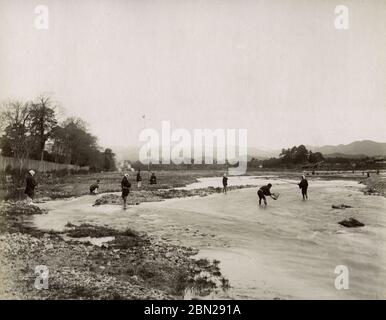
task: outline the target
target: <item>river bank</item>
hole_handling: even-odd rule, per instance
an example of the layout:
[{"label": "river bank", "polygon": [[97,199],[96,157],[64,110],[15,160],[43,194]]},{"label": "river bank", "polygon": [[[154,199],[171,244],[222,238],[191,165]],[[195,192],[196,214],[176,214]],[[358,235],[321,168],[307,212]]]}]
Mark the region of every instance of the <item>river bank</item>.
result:
[{"label": "river bank", "polygon": [[[37,207],[16,203],[0,207],[0,298],[5,299],[170,299],[183,298],[187,294],[192,294],[197,297],[204,296],[215,290],[226,290],[229,285],[228,281],[222,276],[219,267],[219,261],[192,258],[199,250],[188,247],[171,244],[164,240],[128,229],[118,230],[107,227],[87,224],[76,225],[69,223],[63,231],[43,231],[23,224],[23,215],[46,214]],[[39,266],[46,266],[49,271],[48,288],[39,290],[35,286],[36,277],[35,268]]]},{"label": "river bank", "polygon": [[[70,198],[89,194],[89,186],[100,179],[100,184],[99,193],[116,192],[121,190],[121,181],[124,173],[116,172],[102,172],[100,173],[95,173],[71,175],[67,175],[58,177],[53,174],[43,174],[37,173],[36,178],[38,185],[35,191],[35,200],[50,200]],[[143,172],[142,175],[143,182],[140,190],[151,191],[162,189],[169,189],[181,187],[197,181],[197,178],[213,176],[217,175],[221,178],[223,171],[207,170],[177,171],[160,171],[156,172],[157,178],[157,185],[149,185],[149,178],[150,176],[148,172]],[[4,189],[0,190],[0,199],[11,200],[21,200],[25,198],[23,186],[15,186],[11,185]],[[138,190],[135,180],[136,176],[136,172],[129,172],[129,179],[132,184],[132,191]]]},{"label": "river bank", "polygon": [[366,187],[364,191],[365,194],[370,195],[375,195],[386,196],[386,177],[375,175],[360,181],[360,183],[366,185]]}]

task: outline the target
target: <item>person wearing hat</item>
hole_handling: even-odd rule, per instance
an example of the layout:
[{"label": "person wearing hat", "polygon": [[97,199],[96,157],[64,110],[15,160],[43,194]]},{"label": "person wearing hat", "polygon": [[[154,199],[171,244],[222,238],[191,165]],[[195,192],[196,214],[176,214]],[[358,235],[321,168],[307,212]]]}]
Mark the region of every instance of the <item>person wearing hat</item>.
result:
[{"label": "person wearing hat", "polygon": [[33,170],[29,170],[29,171],[26,178],[26,188],[24,193],[27,195],[27,199],[29,203],[32,203],[34,196],[35,192],[35,188],[37,185],[37,183],[34,177],[35,173],[35,171]]},{"label": "person wearing hat", "polygon": [[302,178],[299,184],[298,185],[301,190],[303,198],[303,200],[309,199],[308,198],[307,192],[308,186],[308,182],[306,178],[305,179],[305,175],[302,175]]},{"label": "person wearing hat", "polygon": [[227,191],[228,178],[226,174],[226,173],[224,173],[222,181],[223,185],[223,191],[226,195]]},{"label": "person wearing hat", "polygon": [[263,186],[259,189],[257,193],[259,197],[259,205],[261,205],[261,201],[263,200],[265,205],[267,205],[266,197],[264,196],[269,196],[276,200],[276,197],[272,194],[270,190],[273,184],[269,183],[267,185]]}]

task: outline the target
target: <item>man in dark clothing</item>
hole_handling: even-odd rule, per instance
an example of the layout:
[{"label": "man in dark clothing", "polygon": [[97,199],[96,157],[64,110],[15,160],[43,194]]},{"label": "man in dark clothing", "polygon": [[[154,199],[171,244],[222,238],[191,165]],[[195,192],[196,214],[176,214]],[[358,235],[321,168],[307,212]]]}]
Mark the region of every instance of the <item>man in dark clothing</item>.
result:
[{"label": "man in dark clothing", "polygon": [[303,175],[301,180],[299,184],[298,183],[300,190],[301,188],[303,199],[303,200],[308,199],[307,191],[308,187],[308,182],[304,175]]},{"label": "man in dark clothing", "polygon": [[131,184],[128,178],[130,176],[126,173],[123,178],[121,182],[122,196],[124,203],[124,209],[126,209],[127,199],[128,196],[130,191],[131,185]]},{"label": "man in dark clothing", "polygon": [[267,205],[266,197],[264,196],[271,196],[272,198],[273,194],[270,191],[272,184],[271,183],[267,184],[269,185],[263,186],[259,189],[257,193],[259,197],[259,205],[261,205],[261,201],[263,200],[265,205]]},{"label": "man in dark clothing", "polygon": [[140,172],[140,170],[138,170],[137,177],[136,176],[137,185],[138,189],[141,188],[142,182],[142,178]]},{"label": "man in dark clothing", "polygon": [[155,175],[154,172],[151,174],[150,181],[151,186],[153,184],[157,184],[157,180]]},{"label": "man in dark clothing", "polygon": [[31,203],[34,197],[35,192],[35,188],[37,185],[37,183],[35,179],[34,178],[35,172],[34,170],[30,170],[26,178],[26,186],[25,193],[27,196],[28,202]]},{"label": "man in dark clothing", "polygon": [[223,191],[226,195],[227,191],[228,177],[227,178],[226,173],[224,173],[222,181],[223,185]]},{"label": "man in dark clothing", "polygon": [[99,179],[95,182],[97,183],[92,184],[90,187],[90,194],[98,194],[99,190],[99,185],[100,181]]}]

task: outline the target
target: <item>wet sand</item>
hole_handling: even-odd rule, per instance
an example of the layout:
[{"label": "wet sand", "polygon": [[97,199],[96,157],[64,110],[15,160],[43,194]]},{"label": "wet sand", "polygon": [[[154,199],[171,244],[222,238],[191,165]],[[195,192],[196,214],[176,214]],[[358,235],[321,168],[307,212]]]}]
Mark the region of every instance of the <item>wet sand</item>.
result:
[{"label": "wet sand", "polygon": [[[269,177],[274,186],[272,191],[280,193],[279,201],[268,199],[268,207],[258,207],[255,188],[235,190],[225,195],[216,193],[206,197],[195,197],[180,199],[172,199],[161,202],[143,203],[125,210],[116,205],[91,206],[95,198],[91,196],[83,196],[75,199],[52,201],[39,205],[51,211],[46,215],[31,217],[33,224],[39,228],[61,230],[67,222],[76,223],[84,222],[118,228],[128,227],[164,238],[179,244],[196,247],[200,250],[199,257],[215,258],[221,261],[220,266],[222,272],[230,281],[232,289],[225,293],[218,293],[211,298],[281,299],[374,299],[386,299],[386,255],[384,251],[386,240],[386,219],[385,215],[386,199],[382,197],[364,195],[361,190],[363,186],[354,181],[333,180],[329,181],[310,180],[309,201],[302,201],[298,187],[289,180],[284,181]],[[348,290],[337,290],[334,285],[336,275],[334,271],[337,265],[347,265],[350,273]],[[348,217],[353,217],[364,223],[365,227],[353,229],[342,228],[337,222]],[[237,183],[264,185],[268,178],[246,177],[229,180]],[[218,187],[218,178],[204,178],[198,184],[190,185],[185,188]],[[344,210],[332,209],[330,205],[343,203],[353,207]]]}]

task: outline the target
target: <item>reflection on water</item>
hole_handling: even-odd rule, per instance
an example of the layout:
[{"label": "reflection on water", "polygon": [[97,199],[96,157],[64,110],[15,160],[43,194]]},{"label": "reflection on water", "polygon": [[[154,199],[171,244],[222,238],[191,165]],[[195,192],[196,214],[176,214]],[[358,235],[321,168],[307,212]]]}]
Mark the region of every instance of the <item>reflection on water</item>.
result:
[{"label": "reflection on water", "polygon": [[[52,201],[41,205],[50,210],[49,214],[34,217],[33,224],[39,228],[61,230],[67,222],[78,223],[91,223],[119,228],[131,227],[137,230],[147,232],[180,244],[194,246],[200,249],[199,257],[206,257],[219,260],[222,274],[230,280],[231,290],[216,292],[211,298],[243,298],[256,299],[329,298],[333,299],[348,298],[386,298],[386,256],[384,252],[386,240],[386,218],[385,213],[386,201],[384,197],[366,196],[360,191],[361,185],[352,181],[326,181],[309,179],[309,201],[303,201],[298,187],[290,180],[278,180],[273,177],[258,178],[254,177],[230,177],[229,185],[239,183],[260,186],[272,181],[272,191],[281,194],[278,201],[268,198],[268,207],[259,206],[256,197],[256,187],[232,191],[227,194],[215,194],[201,198],[173,199],[161,202],[147,203],[131,207],[124,212],[120,206],[107,206],[91,207],[95,197],[85,196],[77,199]],[[334,271],[337,265],[346,265],[349,270],[349,290],[337,290],[334,285],[336,275]],[[353,217],[365,224],[364,228],[346,229],[336,223],[342,219]],[[221,186],[221,178],[207,178],[187,187]],[[353,206],[345,210],[332,209],[332,204],[343,204]]]}]

